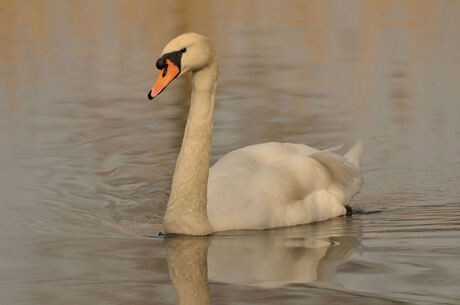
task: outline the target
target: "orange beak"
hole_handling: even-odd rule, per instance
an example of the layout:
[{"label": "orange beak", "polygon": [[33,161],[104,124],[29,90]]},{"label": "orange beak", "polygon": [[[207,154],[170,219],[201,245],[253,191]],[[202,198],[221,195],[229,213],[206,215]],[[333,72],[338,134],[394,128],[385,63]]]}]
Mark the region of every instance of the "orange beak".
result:
[{"label": "orange beak", "polygon": [[166,67],[161,70],[157,80],[148,94],[148,98],[151,100],[158,95],[177,77],[180,72],[180,69],[168,59],[166,59]]}]

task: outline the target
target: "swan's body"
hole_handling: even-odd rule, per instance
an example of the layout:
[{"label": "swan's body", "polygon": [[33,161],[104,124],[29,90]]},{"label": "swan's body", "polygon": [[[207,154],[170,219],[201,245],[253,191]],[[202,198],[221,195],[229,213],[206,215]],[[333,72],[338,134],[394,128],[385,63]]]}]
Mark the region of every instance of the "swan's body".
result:
[{"label": "swan's body", "polygon": [[358,169],[348,159],[328,151],[321,152],[306,145],[285,143],[265,143],[246,147],[229,153],[223,157],[210,169],[208,185],[208,215],[211,226],[217,231],[228,230],[236,228],[245,229],[261,229],[290,226],[324,220],[342,215],[346,213],[344,205],[348,203],[353,195],[359,191],[361,180]]},{"label": "swan's body", "polygon": [[344,156],[333,153],[333,149],[322,151],[300,144],[278,143],[266,143],[249,146],[228,153],[219,160],[209,169],[209,157],[211,148],[212,124],[218,70],[217,59],[209,40],[203,36],[193,33],[186,33],[172,40],[165,48],[162,56],[157,62],[157,67],[163,69],[156,83],[149,94],[150,99],[157,95],[176,77],[189,71],[193,72],[193,86],[191,106],[180,153],[177,161],[171,189],[171,193],[163,225],[165,232],[198,235],[205,235],[217,231],[243,229],[264,229],[302,224],[329,219],[346,213],[345,206],[360,189],[361,179],[359,172],[359,163],[364,150],[362,144],[358,143]]}]

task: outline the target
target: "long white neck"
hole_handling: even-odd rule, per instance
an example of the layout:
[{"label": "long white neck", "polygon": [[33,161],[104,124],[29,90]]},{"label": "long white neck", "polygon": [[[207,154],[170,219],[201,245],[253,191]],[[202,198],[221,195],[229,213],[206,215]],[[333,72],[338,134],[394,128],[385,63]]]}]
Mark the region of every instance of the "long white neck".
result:
[{"label": "long white neck", "polygon": [[213,232],[208,220],[207,211],[207,188],[213,127],[213,117],[218,70],[216,58],[214,58],[209,65],[193,74],[193,85],[190,109],[180,152],[178,157],[172,182],[171,191],[163,226],[166,233],[188,234],[195,235],[205,235]]}]

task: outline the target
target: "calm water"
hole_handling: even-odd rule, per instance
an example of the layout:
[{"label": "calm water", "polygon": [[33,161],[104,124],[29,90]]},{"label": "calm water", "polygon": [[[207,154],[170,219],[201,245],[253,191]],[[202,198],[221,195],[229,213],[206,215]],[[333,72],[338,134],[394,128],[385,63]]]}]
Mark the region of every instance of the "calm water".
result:
[{"label": "calm water", "polygon": [[[192,1],[113,1],[5,1],[0,2],[0,304],[175,304],[177,299],[195,304],[421,304],[460,304],[460,1]],[[153,62],[170,39],[189,30],[207,35],[215,43],[220,61],[220,68],[212,162],[228,151],[250,144],[270,141],[299,142],[322,148],[363,138],[367,151],[361,167],[365,180],[362,191],[351,203],[357,214],[321,223],[271,231],[222,233],[208,238],[151,238],[142,235],[157,235],[166,206],[172,174],[186,120],[191,78],[177,80],[155,103],[147,103],[146,93],[158,75]]]}]

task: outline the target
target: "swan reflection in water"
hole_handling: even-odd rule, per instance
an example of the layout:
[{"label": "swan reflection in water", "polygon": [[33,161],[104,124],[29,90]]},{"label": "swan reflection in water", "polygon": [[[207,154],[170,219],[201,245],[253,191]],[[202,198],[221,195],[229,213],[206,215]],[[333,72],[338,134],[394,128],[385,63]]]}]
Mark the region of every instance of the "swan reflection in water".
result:
[{"label": "swan reflection in water", "polygon": [[324,222],[287,228],[264,231],[238,231],[226,232],[206,237],[182,236],[167,236],[164,241],[166,251],[170,277],[177,295],[177,304],[210,304],[209,295],[208,279],[233,284],[262,287],[278,287],[293,283],[307,283],[317,281],[326,281],[336,265],[351,254],[352,250],[359,245],[359,233],[353,222],[343,217],[334,219]]}]

